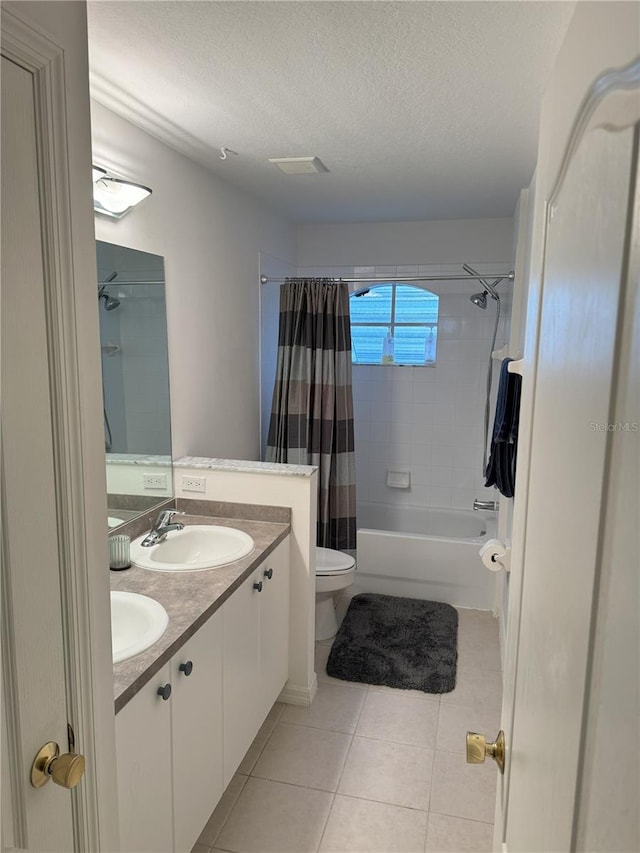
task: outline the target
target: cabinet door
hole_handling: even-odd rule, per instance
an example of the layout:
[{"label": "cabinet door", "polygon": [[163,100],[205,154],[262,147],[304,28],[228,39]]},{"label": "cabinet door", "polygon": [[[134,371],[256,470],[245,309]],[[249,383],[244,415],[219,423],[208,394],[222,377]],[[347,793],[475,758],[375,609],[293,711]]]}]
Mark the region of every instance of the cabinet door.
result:
[{"label": "cabinet door", "polygon": [[165,701],[156,691],[171,681],[169,663],[115,716],[121,849],[125,853],[166,853],[173,850],[172,807],[171,725],[171,700]]},{"label": "cabinet door", "polygon": [[223,792],[222,735],[222,613],[220,609],[208,620],[171,660],[171,679],[174,686],[171,703],[173,746],[174,811],[174,840],[176,853],[189,853]]},{"label": "cabinet door", "polygon": [[261,592],[253,587],[261,580],[261,573],[258,569],[237,589],[223,605],[223,730],[224,786],[226,787],[243,758],[262,721],[256,699],[260,684],[259,663],[259,628]]},{"label": "cabinet door", "polygon": [[288,538],[265,560],[260,569],[260,579],[264,582],[261,597],[260,632],[260,676],[261,680],[259,702],[262,714],[261,722],[271,708],[286,683],[288,675],[289,627],[289,540]]}]

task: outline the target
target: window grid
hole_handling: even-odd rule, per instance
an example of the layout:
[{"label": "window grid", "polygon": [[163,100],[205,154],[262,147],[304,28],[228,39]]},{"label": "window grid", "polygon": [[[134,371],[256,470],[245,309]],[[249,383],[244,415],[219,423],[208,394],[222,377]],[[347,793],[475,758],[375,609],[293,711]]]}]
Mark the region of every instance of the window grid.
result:
[{"label": "window grid", "polygon": [[[351,319],[353,332],[358,329],[387,329],[387,339],[391,338],[392,344],[385,344],[384,340],[378,354],[377,345],[381,342],[375,339],[367,341],[356,334],[353,335],[352,360],[354,364],[369,364],[419,366],[434,366],[436,359],[438,313],[438,296],[425,288],[418,287],[400,282],[381,282],[370,287],[370,291],[386,288],[390,290],[389,320],[363,319],[362,315],[367,313],[360,308],[357,313],[362,319]],[[424,303],[419,307],[427,314],[435,314],[435,320],[425,319],[415,322],[408,320],[396,321],[399,289],[410,292],[421,291],[425,298],[431,304],[425,307]],[[399,333],[405,329],[424,329],[424,337],[408,338]],[[357,345],[362,345],[363,353],[359,356],[357,352]],[[351,300],[365,298],[367,296],[357,297],[352,293]],[[407,306],[405,302],[403,312],[406,317]],[[396,343],[400,343],[400,354],[396,348]],[[416,347],[420,347],[421,353],[419,357]],[[404,352],[404,358],[397,357]]]}]

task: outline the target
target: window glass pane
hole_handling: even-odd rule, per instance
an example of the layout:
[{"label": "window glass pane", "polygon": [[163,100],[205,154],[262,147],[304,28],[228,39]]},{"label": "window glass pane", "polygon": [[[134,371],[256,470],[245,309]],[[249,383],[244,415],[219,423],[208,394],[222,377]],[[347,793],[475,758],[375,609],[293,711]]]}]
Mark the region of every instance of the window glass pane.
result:
[{"label": "window glass pane", "polygon": [[352,362],[356,364],[378,364],[382,363],[383,342],[387,337],[389,333],[389,328],[382,326],[351,326],[352,346]]},{"label": "window glass pane", "polygon": [[396,326],[394,330],[394,363],[404,365],[421,365],[435,362],[435,357],[437,334],[437,326]]},{"label": "window glass pane", "polygon": [[436,323],[438,319],[438,296],[424,289],[407,285],[397,285],[396,290],[395,321],[399,323],[413,322]]},{"label": "window glass pane", "polygon": [[358,297],[352,296],[350,300],[351,323],[390,323],[391,317],[392,285],[385,285],[372,287],[369,292]]}]

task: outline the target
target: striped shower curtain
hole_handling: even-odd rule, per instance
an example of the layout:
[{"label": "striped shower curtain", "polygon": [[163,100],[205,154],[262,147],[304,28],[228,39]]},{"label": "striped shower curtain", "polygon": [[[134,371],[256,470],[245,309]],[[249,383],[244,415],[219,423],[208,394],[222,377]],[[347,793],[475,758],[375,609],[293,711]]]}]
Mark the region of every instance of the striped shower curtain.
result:
[{"label": "striped shower curtain", "polygon": [[308,279],[287,279],[281,288],[277,368],[266,454],[267,461],[319,466],[319,483],[317,545],[343,550],[355,549],[356,518],[355,505],[355,474],[349,297],[347,285],[320,278]]}]

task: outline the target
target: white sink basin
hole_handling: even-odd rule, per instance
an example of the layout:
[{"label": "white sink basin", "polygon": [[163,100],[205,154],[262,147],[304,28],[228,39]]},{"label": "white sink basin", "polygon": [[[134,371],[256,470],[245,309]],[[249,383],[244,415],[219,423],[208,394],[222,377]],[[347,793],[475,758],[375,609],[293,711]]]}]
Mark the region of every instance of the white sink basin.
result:
[{"label": "white sink basin", "polygon": [[147,649],[161,638],[165,631],[169,621],[167,612],[161,604],[149,597],[134,593],[119,591],[111,591],[111,615],[113,663],[118,663],[134,656]]},{"label": "white sink basin", "polygon": [[248,534],[234,528],[215,525],[186,525],[183,530],[169,532],[163,541],[151,547],[142,547],[141,543],[145,537],[141,536],[131,543],[131,560],[135,566],[156,571],[201,571],[221,566],[238,560],[250,554],[254,547],[254,541]]}]

